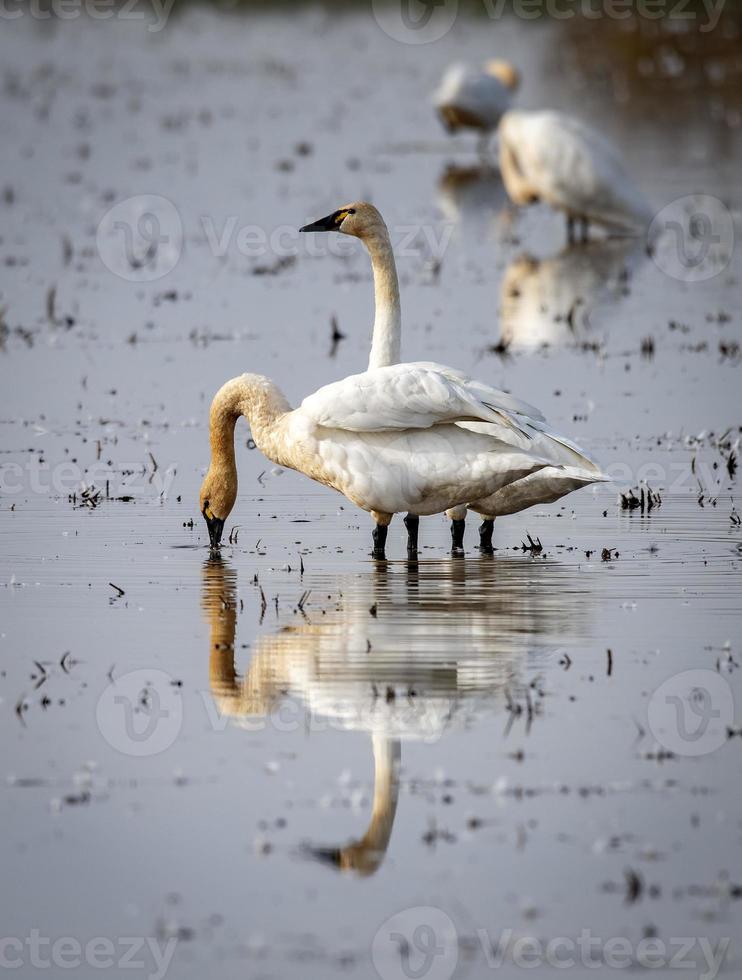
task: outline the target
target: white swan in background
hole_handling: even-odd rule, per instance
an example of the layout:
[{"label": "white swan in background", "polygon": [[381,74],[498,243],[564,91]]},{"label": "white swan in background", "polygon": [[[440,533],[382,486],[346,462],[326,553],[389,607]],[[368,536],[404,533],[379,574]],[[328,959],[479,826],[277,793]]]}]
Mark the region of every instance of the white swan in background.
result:
[{"label": "white swan in background", "polygon": [[480,147],[483,151],[491,134],[496,128],[503,114],[509,109],[513,94],[519,85],[520,77],[516,68],[506,61],[493,58],[482,66],[472,66],[464,64],[452,64],[446,71],[433,97],[433,104],[446,130],[453,133],[460,129],[472,129],[481,132]]},{"label": "white swan in background", "polygon": [[[302,229],[306,231],[338,231],[361,239],[368,249],[372,262],[376,309],[368,374],[357,377],[377,377],[382,385],[381,370],[392,371],[390,364],[405,372],[430,371],[462,386],[471,396],[497,408],[499,416],[491,419],[457,418],[455,428],[484,437],[488,436],[523,453],[531,453],[551,465],[534,467],[533,474],[509,480],[501,487],[479,497],[470,495],[456,506],[450,505],[444,509],[450,519],[454,552],[462,550],[467,507],[484,517],[480,532],[480,549],[491,554],[494,521],[497,516],[514,513],[533,505],[549,503],[574,490],[591,483],[608,481],[595,462],[572,441],[550,429],[538,409],[469,378],[453,369],[426,362],[399,364],[401,341],[401,310],[397,272],[388,230],[378,210],[368,202],[355,202]],[[412,506],[405,520],[408,532],[408,555],[417,555],[419,515],[439,511]],[[344,394],[357,398],[359,393],[349,386]],[[352,413],[354,406],[349,403],[340,414]],[[337,389],[337,384],[321,391]]]},{"label": "white swan in background", "polygon": [[[426,364],[400,364],[352,376],[319,389],[294,410],[274,383],[261,375],[245,374],[226,382],[213,399],[210,414],[211,462],[200,491],[200,510],[207,524],[212,548],[218,548],[225,523],[235,504],[238,484],[233,432],[240,415],[249,419],[253,441],[268,459],[336,490],[375,518],[374,557],[383,558],[388,525],[394,513],[434,514],[487,496],[548,464],[531,450],[529,437],[523,433],[520,446],[499,437],[526,424],[522,404],[502,392],[468,380],[448,369]],[[477,420],[496,423],[492,429],[479,431],[456,425]]]},{"label": "white swan in background", "polygon": [[637,239],[622,237],[597,239],[584,243],[567,246],[557,254],[541,259],[526,254],[513,259],[505,270],[501,286],[499,316],[501,342],[506,346],[533,348],[545,345],[574,343],[582,339],[590,326],[593,311],[605,304],[618,303],[627,292],[631,273],[647,256],[642,242]]},{"label": "white swan in background", "polygon": [[542,201],[566,214],[569,241],[574,240],[575,222],[580,222],[582,237],[587,238],[589,224],[594,223],[621,234],[641,234],[653,219],[649,202],[627,173],[617,149],[600,134],[581,121],[561,112],[511,110],[503,115],[498,129],[500,169],[507,192],[515,205],[525,205]]}]

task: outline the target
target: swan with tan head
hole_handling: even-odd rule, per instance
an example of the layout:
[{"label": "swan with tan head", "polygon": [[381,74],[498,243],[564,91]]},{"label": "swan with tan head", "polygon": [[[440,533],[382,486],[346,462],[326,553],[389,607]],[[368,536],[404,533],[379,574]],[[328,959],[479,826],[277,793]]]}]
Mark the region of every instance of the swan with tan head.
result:
[{"label": "swan with tan head", "polygon": [[[245,374],[227,381],[213,398],[210,414],[211,461],[200,491],[200,510],[207,524],[212,548],[217,548],[237,496],[238,481],[233,432],[240,416],[247,418],[256,445],[270,461],[298,471],[339,493],[375,518],[374,557],[383,558],[388,524],[395,513],[434,514],[485,497],[547,465],[547,461],[531,450],[527,435],[523,447],[515,447],[498,434],[520,429],[527,407],[510,396],[469,379],[453,370],[428,363],[411,363],[379,367],[323,387],[293,409],[275,383],[260,375]],[[374,208],[350,205],[304,230],[327,230],[331,227],[364,237],[386,271],[375,280],[381,315],[377,323],[379,334],[379,360],[398,334],[398,287],[386,264],[393,261],[384,225]],[[497,422],[491,431],[479,432],[461,427],[462,422]]]},{"label": "swan with tan head", "polygon": [[433,104],[444,126],[450,134],[462,129],[470,129],[480,133],[480,151],[484,151],[491,134],[496,128],[502,116],[510,107],[513,95],[520,83],[520,77],[516,68],[508,62],[500,59],[491,59],[482,66],[454,64],[447,69],[433,97]]},{"label": "swan with tan head", "polygon": [[[452,368],[429,362],[398,364],[401,344],[401,311],[398,280],[392,246],[388,230],[378,210],[368,202],[355,202],[302,229],[311,232],[338,232],[360,238],[371,254],[376,308],[369,368],[391,370],[390,364],[403,372],[430,372],[497,410],[496,416],[489,419],[458,418],[454,424],[457,429],[493,439],[515,451],[534,455],[550,463],[519,479],[511,480],[501,488],[480,496],[473,496],[445,509],[451,523],[453,552],[462,551],[467,507],[483,517],[480,533],[480,550],[491,554],[494,521],[497,516],[515,513],[534,505],[553,502],[571,491],[592,483],[609,481],[596,463],[575,443],[551,429],[538,409],[504,392],[483,384]],[[408,531],[408,556],[417,555],[419,515],[435,511],[412,507],[405,520]]]}]

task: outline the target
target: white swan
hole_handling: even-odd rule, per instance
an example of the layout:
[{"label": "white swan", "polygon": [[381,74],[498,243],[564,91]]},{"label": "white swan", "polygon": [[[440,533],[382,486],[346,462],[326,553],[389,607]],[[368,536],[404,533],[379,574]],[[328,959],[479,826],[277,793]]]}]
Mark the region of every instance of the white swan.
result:
[{"label": "white swan", "polygon": [[628,175],[617,149],[601,135],[583,122],[561,112],[511,110],[503,115],[498,130],[501,174],[508,194],[517,206],[542,201],[566,214],[568,238],[573,241],[576,221],[581,223],[582,238],[586,238],[590,221],[618,233],[639,234],[651,223],[652,213],[648,201]]},{"label": "white swan", "polygon": [[486,62],[483,67],[460,64],[450,65],[433,97],[433,104],[443,124],[449,132],[454,133],[460,129],[472,129],[481,132],[480,149],[484,149],[491,133],[497,126],[503,113],[510,107],[512,96],[520,81],[519,73],[509,62],[497,59]]},{"label": "white swan", "polygon": [[[266,457],[338,491],[375,518],[374,557],[383,558],[387,529],[394,513],[433,514],[489,495],[548,464],[529,449],[525,435],[523,450],[499,439],[497,434],[519,426],[518,402],[503,393],[466,380],[454,372],[428,364],[400,364],[352,376],[318,390],[294,410],[274,383],[261,375],[245,374],[226,382],[213,399],[210,414],[211,462],[200,491],[200,509],[208,527],[212,549],[219,546],[225,522],[235,504],[238,483],[234,447],[234,428],[240,415],[249,419],[253,440]],[[456,424],[480,420],[499,424],[491,430],[475,431]]]},{"label": "white swan", "polygon": [[[498,516],[515,513],[533,505],[553,502],[569,492],[591,483],[609,481],[592,459],[572,441],[550,429],[538,409],[509,395],[473,380],[453,369],[432,363],[421,362],[397,367],[430,372],[464,388],[472,396],[498,408],[499,416],[493,419],[457,419],[456,428],[497,439],[498,443],[526,453],[532,453],[551,464],[517,480],[511,480],[498,489],[480,497],[470,496],[458,505],[445,508],[450,521],[454,551],[462,550],[467,506],[484,518],[480,530],[480,549],[491,554],[494,519]],[[378,210],[368,202],[355,202],[306,227],[302,231],[338,231],[361,239],[370,253],[373,271],[376,309],[369,369],[395,364],[399,360],[401,343],[401,310],[395,261],[387,228]],[[412,508],[405,520],[408,531],[408,553],[411,557],[417,553],[418,515],[437,511],[417,508]],[[349,405],[343,410],[350,413],[353,406]]]}]

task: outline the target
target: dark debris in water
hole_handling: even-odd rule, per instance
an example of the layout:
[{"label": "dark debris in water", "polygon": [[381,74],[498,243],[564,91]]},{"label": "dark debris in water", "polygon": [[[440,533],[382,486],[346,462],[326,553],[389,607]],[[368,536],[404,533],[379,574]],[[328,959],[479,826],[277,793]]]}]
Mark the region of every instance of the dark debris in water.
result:
[{"label": "dark debris in water", "polygon": [[533,556],[540,555],[543,551],[543,546],[538,536],[534,540],[527,531],[526,535],[529,543],[521,542],[521,550],[524,552],[528,552]]},{"label": "dark debris in water", "polygon": [[620,494],[620,503],[621,509],[631,512],[638,510],[642,515],[651,513],[655,508],[659,508],[663,502],[660,493],[654,490],[647,484],[629,490]]}]

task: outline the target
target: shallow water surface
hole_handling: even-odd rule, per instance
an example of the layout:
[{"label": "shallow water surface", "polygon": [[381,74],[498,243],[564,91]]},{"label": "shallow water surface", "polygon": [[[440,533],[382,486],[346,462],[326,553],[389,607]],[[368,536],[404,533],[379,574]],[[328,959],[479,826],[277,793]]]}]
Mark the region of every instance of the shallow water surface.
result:
[{"label": "shallow water surface", "polygon": [[[669,976],[673,943],[687,936],[693,977],[707,974],[704,950],[722,951],[721,975],[738,976],[742,883],[740,622],[742,538],[738,509],[740,249],[711,255],[717,274],[691,284],[667,257],[648,258],[644,244],[602,241],[566,248],[561,220],[542,209],[511,215],[494,164],[478,161],[470,138],[445,139],[429,109],[428,94],[449,60],[507,52],[525,76],[521,104],[578,111],[621,142],[637,178],[659,209],[688,194],[711,194],[739,229],[740,130],[733,90],[700,82],[691,96],[712,106],[679,134],[673,112],[662,113],[609,46],[601,56],[616,69],[609,85],[597,52],[563,71],[553,51],[573,51],[567,25],[502,20],[495,30],[463,17],[441,42],[415,49],[392,42],[366,13],[221,14],[189,6],[154,38],[132,23],[17,21],[3,29],[1,301],[0,698],[3,935],[22,942],[23,976],[32,975],[30,935],[113,942],[114,975],[124,974],[122,937],[140,937],[139,973],[187,978],[474,977],[521,975],[515,940],[563,940],[560,965],[585,929],[594,938],[592,973],[614,973],[610,940],[628,943],[628,963],[646,967],[643,939],[664,944],[653,972]],[[470,517],[464,558],[451,558],[446,520],[422,520],[420,562],[407,563],[402,521],[392,523],[386,564],[370,561],[370,520],[332,493],[266,462],[238,426],[240,494],[219,559],[210,556],[196,501],[208,454],[207,404],[219,384],[246,369],[272,375],[294,403],[317,386],[365,367],[372,318],[370,268],[358,243],[329,244],[294,232],[304,222],[359,196],[373,198],[388,219],[399,252],[407,357],[456,364],[541,406],[551,423],[591,450],[617,482],[495,522],[495,556],[479,555]],[[153,281],[110,243],[117,219],[132,230],[141,194],[168,198]],[[662,497],[651,509],[622,509],[616,495],[644,482]],[[263,246],[239,245],[240,229],[264,233]],[[542,949],[528,967],[538,976],[553,968]],[[74,976],[100,975],[88,956]]]}]

